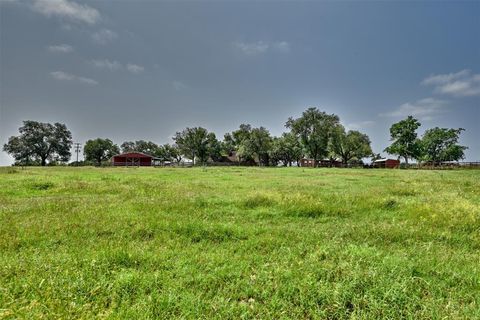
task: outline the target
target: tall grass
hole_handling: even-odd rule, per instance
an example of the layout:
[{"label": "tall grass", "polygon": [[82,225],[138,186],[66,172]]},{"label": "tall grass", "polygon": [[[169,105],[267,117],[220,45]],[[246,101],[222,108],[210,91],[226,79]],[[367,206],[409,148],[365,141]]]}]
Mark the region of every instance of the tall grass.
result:
[{"label": "tall grass", "polygon": [[53,168],[0,169],[0,318],[10,319],[59,318],[107,319],[202,318],[233,319],[241,318],[344,319],[350,318],[395,319],[480,318],[480,171],[426,171],[276,168],[128,168]]}]

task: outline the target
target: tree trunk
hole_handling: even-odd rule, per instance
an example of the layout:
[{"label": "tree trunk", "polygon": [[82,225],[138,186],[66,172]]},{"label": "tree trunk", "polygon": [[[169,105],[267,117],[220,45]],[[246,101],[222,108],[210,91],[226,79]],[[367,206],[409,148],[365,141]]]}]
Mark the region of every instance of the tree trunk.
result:
[{"label": "tree trunk", "polygon": [[42,156],[41,161],[41,166],[46,166],[46,158],[43,158]]},{"label": "tree trunk", "polygon": [[406,164],[408,167],[408,157],[405,156],[405,158],[404,156]]}]

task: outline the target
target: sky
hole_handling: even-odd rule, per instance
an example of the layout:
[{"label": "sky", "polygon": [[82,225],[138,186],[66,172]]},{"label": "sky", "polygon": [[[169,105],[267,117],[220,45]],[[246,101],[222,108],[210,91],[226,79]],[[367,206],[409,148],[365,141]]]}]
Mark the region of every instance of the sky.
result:
[{"label": "sky", "polygon": [[[347,129],[359,130],[369,135],[374,152],[385,154],[382,150],[389,145],[389,129],[391,124],[413,114],[422,124],[418,134],[431,127],[465,128],[460,142],[468,147],[466,161],[480,161],[480,1],[392,2],[187,1],[144,1],[0,0],[0,145],[6,143],[9,137],[17,134],[23,120],[65,123],[72,133],[74,142],[82,143],[91,138],[111,138],[117,145],[127,140],[149,140],[159,143],[171,143],[174,133],[186,127],[202,126],[222,137],[243,123],[266,127],[274,135],[281,135],[288,117],[298,117],[308,106],[337,114]],[[0,165],[9,165],[14,160],[0,151]]]}]

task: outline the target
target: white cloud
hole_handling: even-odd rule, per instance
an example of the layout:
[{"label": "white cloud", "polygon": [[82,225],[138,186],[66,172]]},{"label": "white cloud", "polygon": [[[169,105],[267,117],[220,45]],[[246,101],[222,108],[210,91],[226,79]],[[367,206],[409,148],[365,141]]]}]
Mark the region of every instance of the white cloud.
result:
[{"label": "white cloud", "polygon": [[365,121],[346,124],[346,128],[349,130],[359,130],[367,127],[371,127],[376,122],[369,120]]},{"label": "white cloud", "polygon": [[264,53],[268,50],[269,46],[268,44],[262,41],[252,43],[238,42],[233,43],[234,47],[235,47],[244,53],[244,54],[252,56]]},{"label": "white cloud", "polygon": [[454,96],[473,96],[480,95],[480,74],[471,74],[471,70],[462,70],[456,73],[432,75],[424,79],[422,82],[422,85],[433,86],[435,92]]},{"label": "white cloud", "polygon": [[91,85],[98,85],[98,82],[95,80],[90,78],[82,77],[76,77],[76,81],[77,80],[83,83]]},{"label": "white cloud", "polygon": [[69,45],[65,44],[62,44],[58,45],[52,45],[47,47],[48,50],[53,53],[69,53],[74,51],[73,47]]},{"label": "white cloud", "polygon": [[98,60],[93,60],[89,62],[94,66],[98,68],[111,70],[112,71],[123,69],[135,74],[137,74],[142,72],[146,69],[144,67],[136,64],[128,63],[125,65],[115,60],[103,59],[96,59]]},{"label": "white cloud", "polygon": [[468,70],[461,70],[460,72],[447,74],[431,75],[423,80],[422,84],[426,85],[439,84],[444,84],[457,79],[468,75],[470,71]]},{"label": "white cloud", "polygon": [[72,1],[64,0],[35,0],[33,4],[33,9],[38,12],[48,17],[52,16],[56,16],[64,19],[91,24],[91,25],[97,23],[100,19],[100,13],[95,9],[87,5],[82,5]]},{"label": "white cloud", "polygon": [[68,81],[76,79],[74,78],[76,77],[71,74],[61,71],[55,71],[50,73],[52,77],[56,79],[57,80],[68,80]]},{"label": "white cloud", "polygon": [[102,30],[95,32],[92,36],[93,41],[99,44],[104,45],[109,43],[116,39],[119,36],[114,31],[107,29],[102,29]]},{"label": "white cloud", "polygon": [[272,42],[258,41],[256,42],[249,42],[251,43],[243,42],[234,42],[233,47],[240,51],[244,54],[249,56],[253,56],[263,54],[270,50],[274,50],[279,52],[288,53],[290,50],[290,45],[287,41]]},{"label": "white cloud", "polygon": [[144,71],[144,67],[139,65],[129,63],[129,64],[126,65],[126,69],[132,73],[136,73],[134,74],[140,73]]},{"label": "white cloud", "polygon": [[122,66],[118,61],[113,61],[106,59],[102,60],[93,60],[91,61],[92,65],[98,68],[103,68],[111,70],[117,70],[123,67]]},{"label": "white cloud", "polygon": [[403,104],[393,111],[392,112],[380,114],[380,116],[397,117],[406,117],[411,115],[422,120],[430,120],[435,116],[446,111],[445,108],[447,105],[446,101],[433,98],[425,98],[412,103],[408,102]]},{"label": "white cloud", "polygon": [[98,83],[96,80],[89,78],[77,76],[63,71],[55,71],[50,73],[51,76],[55,79],[61,81],[77,81],[81,83],[92,85],[97,85]]},{"label": "white cloud", "polygon": [[284,41],[279,41],[281,42],[276,42],[272,44],[272,48],[281,52],[287,53],[291,51],[290,45],[288,42]]},{"label": "white cloud", "polygon": [[189,87],[182,82],[177,80],[176,80],[172,82],[172,85],[175,90],[178,91],[188,88]]}]

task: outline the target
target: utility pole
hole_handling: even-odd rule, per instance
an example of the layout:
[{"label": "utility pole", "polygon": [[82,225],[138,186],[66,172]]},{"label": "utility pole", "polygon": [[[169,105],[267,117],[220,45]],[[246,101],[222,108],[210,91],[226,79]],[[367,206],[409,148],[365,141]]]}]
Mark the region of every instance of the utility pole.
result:
[{"label": "utility pole", "polygon": [[78,160],[79,162],[78,156],[79,158],[79,153],[81,148],[81,144],[79,143],[75,143],[74,146],[76,154],[76,165],[77,167],[79,165]]}]

